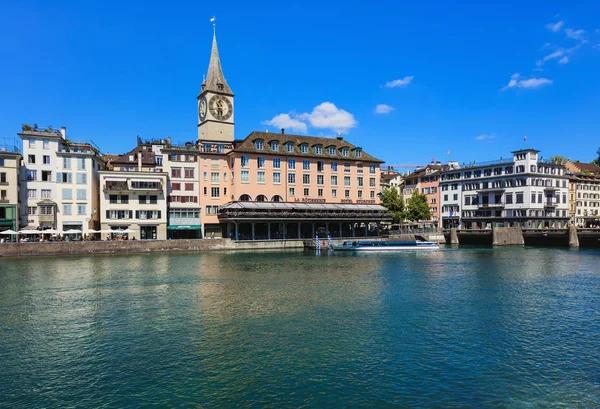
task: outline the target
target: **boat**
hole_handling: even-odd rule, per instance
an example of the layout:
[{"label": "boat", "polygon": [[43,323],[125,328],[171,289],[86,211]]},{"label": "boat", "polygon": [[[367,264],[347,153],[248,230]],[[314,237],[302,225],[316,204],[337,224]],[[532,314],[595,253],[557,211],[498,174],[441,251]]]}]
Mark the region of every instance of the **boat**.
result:
[{"label": "boat", "polygon": [[332,247],[336,251],[395,251],[416,250],[420,251],[431,250],[439,250],[439,243],[435,242],[421,241],[347,241],[342,244]]}]

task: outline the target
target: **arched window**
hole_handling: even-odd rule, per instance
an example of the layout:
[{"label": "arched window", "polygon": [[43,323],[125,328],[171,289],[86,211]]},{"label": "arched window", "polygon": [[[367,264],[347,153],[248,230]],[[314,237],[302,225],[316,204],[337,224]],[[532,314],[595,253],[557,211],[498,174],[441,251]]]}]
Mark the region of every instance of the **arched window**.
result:
[{"label": "arched window", "polygon": [[250,196],[246,194],[244,194],[239,197],[239,201],[252,201],[252,200]]},{"label": "arched window", "polygon": [[277,195],[276,195],[272,197],[271,202],[283,202],[283,198],[281,196]]},{"label": "arched window", "polygon": [[263,195],[259,195],[256,197],[256,201],[259,202],[264,202],[268,201],[267,197]]}]

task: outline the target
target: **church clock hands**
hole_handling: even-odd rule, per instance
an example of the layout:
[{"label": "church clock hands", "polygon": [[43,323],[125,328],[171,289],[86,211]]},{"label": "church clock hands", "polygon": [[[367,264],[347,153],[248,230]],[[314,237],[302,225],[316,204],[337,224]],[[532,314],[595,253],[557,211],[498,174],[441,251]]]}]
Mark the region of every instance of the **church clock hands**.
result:
[{"label": "church clock hands", "polygon": [[215,119],[219,120],[224,121],[228,119],[232,116],[233,110],[232,104],[230,100],[226,97],[219,95],[215,95],[210,98],[208,105],[209,110],[211,114]]}]

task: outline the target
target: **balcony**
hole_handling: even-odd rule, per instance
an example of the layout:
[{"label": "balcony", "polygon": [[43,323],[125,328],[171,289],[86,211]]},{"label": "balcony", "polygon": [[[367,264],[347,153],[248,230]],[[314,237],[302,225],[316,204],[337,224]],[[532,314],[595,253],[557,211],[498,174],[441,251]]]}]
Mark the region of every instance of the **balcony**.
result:
[{"label": "balcony", "polygon": [[487,187],[489,188],[484,188],[477,190],[480,192],[495,192],[493,191],[503,192],[505,191],[505,187]]},{"label": "balcony", "polygon": [[560,188],[559,187],[549,186],[545,186],[544,189],[544,191],[558,191]]},{"label": "balcony", "polygon": [[129,187],[127,183],[116,183],[112,182],[110,183],[106,183],[103,190],[106,192],[115,192],[128,191]]},{"label": "balcony", "polygon": [[498,202],[500,203],[485,203],[479,204],[476,206],[480,209],[487,209],[504,208],[505,204],[502,202]]},{"label": "balcony", "polygon": [[6,198],[0,198],[0,204],[5,204],[9,203],[9,200]]},{"label": "balcony", "polygon": [[55,215],[39,215],[38,218],[40,223],[49,222],[53,223],[55,219],[54,216]]},{"label": "balcony", "polygon": [[546,201],[544,204],[544,207],[547,208],[556,208],[558,204],[557,202]]}]

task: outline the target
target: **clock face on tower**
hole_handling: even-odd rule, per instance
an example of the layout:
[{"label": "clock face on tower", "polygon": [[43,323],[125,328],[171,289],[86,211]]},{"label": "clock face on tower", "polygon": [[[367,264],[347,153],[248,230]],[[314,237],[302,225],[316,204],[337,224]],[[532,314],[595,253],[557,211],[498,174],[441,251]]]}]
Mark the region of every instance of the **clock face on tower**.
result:
[{"label": "clock face on tower", "polygon": [[233,107],[231,101],[227,97],[220,95],[215,95],[210,98],[208,104],[208,108],[211,114],[215,119],[219,120],[224,121],[228,119],[232,116],[233,111]]},{"label": "clock face on tower", "polygon": [[202,96],[199,103],[199,109],[198,107],[200,121],[204,121],[206,119],[207,111],[207,104],[206,97],[204,96]]}]

